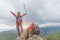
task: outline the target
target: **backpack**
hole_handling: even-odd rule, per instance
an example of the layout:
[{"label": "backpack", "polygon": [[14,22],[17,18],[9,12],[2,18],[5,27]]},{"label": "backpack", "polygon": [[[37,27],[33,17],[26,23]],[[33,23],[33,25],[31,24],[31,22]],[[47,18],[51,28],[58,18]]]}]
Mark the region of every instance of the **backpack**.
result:
[{"label": "backpack", "polygon": [[18,22],[19,21],[21,20],[21,16],[17,16],[16,18]]}]

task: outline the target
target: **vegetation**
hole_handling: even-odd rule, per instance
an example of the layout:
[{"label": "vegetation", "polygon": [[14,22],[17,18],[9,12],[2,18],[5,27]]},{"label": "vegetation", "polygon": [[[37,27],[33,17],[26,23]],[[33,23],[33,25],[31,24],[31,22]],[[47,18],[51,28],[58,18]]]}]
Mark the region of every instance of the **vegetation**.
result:
[{"label": "vegetation", "polygon": [[[17,35],[16,32],[4,32],[0,33],[0,40],[16,40]],[[60,32],[55,32],[57,33],[51,33],[44,36],[47,40],[60,40]]]},{"label": "vegetation", "polygon": [[56,32],[58,33],[49,34],[46,36],[44,37],[48,40],[60,40],[60,32]]},{"label": "vegetation", "polygon": [[10,32],[4,32],[0,33],[0,40],[16,40],[16,33]]}]

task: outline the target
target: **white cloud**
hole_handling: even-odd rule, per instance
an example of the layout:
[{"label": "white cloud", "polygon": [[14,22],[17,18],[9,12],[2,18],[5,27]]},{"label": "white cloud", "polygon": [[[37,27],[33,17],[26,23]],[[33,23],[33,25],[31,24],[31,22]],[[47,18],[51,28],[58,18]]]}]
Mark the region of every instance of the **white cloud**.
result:
[{"label": "white cloud", "polygon": [[[55,25],[56,26],[56,25],[59,25],[60,22],[60,0],[8,0],[6,1],[6,0],[0,0],[0,24],[4,24],[4,25],[7,24],[8,25],[8,24],[14,24],[15,25],[15,18],[10,14],[10,12],[8,11],[13,10],[13,11],[15,10],[17,12],[17,11],[20,11],[21,13],[24,13],[23,5],[22,4],[25,3],[27,8],[27,11],[29,15],[26,16],[26,17],[25,16],[23,21],[29,22],[31,20],[31,21],[34,21],[36,23],[40,24],[40,23],[44,23],[40,25],[41,26],[45,27],[46,25],[49,26],[49,25]],[[50,23],[50,22],[53,22],[53,23]],[[25,19],[26,18],[26,19]],[[49,22],[49,23],[48,22]],[[26,23],[25,23],[26,24]],[[25,26],[26,26],[26,25]]]},{"label": "white cloud", "polygon": [[[12,30],[16,30],[16,24],[15,26],[13,25],[12,25],[0,24],[0,32],[5,31]],[[27,24],[23,24],[23,28],[25,29],[29,26]]]},{"label": "white cloud", "polygon": [[3,31],[14,30],[17,28],[14,26],[4,24],[0,24],[0,32]]},{"label": "white cloud", "polygon": [[60,26],[60,23],[46,23],[44,24],[40,24],[39,27],[48,27],[57,26],[55,27]]}]

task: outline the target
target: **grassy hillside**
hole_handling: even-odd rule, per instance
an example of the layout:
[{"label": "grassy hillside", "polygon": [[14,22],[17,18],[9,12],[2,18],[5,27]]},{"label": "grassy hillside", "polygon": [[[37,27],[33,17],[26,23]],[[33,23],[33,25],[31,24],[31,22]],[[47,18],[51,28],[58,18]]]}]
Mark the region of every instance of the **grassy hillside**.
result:
[{"label": "grassy hillside", "polygon": [[[17,34],[14,32],[9,32],[11,31],[7,32],[4,32],[0,33],[0,40],[16,40]],[[46,35],[45,38],[48,40],[60,40],[60,32],[55,33],[51,34],[51,33]]]},{"label": "grassy hillside", "polygon": [[60,40],[60,32],[56,32],[58,33],[49,34],[46,36],[44,37],[48,40]]},{"label": "grassy hillside", "polygon": [[[60,40],[60,27],[46,27],[44,28],[40,28],[40,33],[41,35],[40,36],[44,37],[48,40]],[[15,40],[17,36],[16,30],[11,30],[9,31],[1,32],[0,35],[0,40]]]},{"label": "grassy hillside", "polygon": [[15,40],[16,38],[16,33],[12,32],[3,32],[1,33],[0,34],[0,40]]}]

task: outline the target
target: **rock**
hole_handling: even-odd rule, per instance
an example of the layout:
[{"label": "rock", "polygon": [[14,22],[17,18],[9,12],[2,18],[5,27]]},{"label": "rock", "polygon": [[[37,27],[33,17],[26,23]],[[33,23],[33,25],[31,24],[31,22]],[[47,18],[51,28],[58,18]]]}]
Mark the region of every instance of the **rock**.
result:
[{"label": "rock", "polygon": [[16,40],[25,40],[25,36],[24,33],[21,33],[21,36],[16,38]]},{"label": "rock", "polygon": [[45,40],[43,38],[37,35],[34,35],[34,36],[28,39],[29,40]]},{"label": "rock", "polygon": [[[28,40],[46,40],[46,39],[36,35],[34,35],[34,36],[27,39]],[[22,37],[17,37],[17,39],[15,40],[25,40],[24,36],[20,36]]]},{"label": "rock", "polygon": [[[34,35],[34,36],[27,39],[28,40],[46,40],[46,39],[41,37],[37,35]],[[25,36],[23,35],[19,37],[18,36],[16,40],[25,40]]]},{"label": "rock", "polygon": [[[33,36],[28,38],[27,40],[46,40],[46,39],[41,37],[38,35],[33,35]],[[25,40],[25,36],[27,35],[25,31],[24,33],[21,33],[21,36],[16,38],[16,40]]]}]

